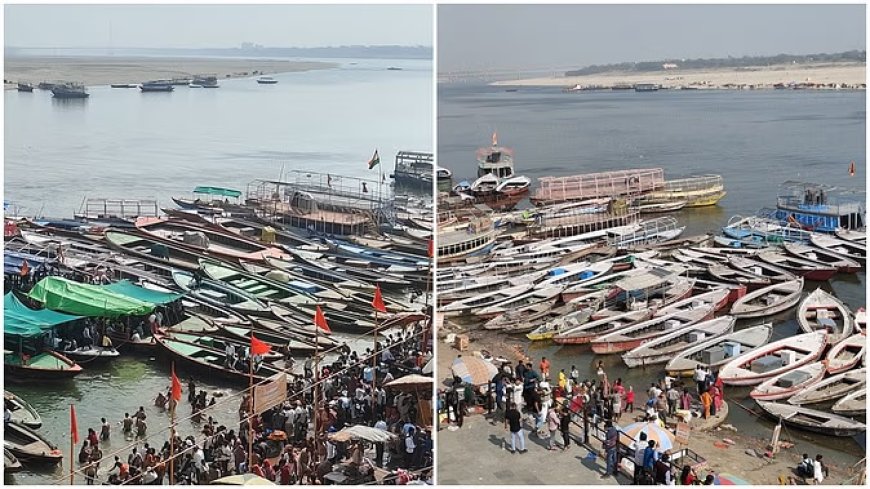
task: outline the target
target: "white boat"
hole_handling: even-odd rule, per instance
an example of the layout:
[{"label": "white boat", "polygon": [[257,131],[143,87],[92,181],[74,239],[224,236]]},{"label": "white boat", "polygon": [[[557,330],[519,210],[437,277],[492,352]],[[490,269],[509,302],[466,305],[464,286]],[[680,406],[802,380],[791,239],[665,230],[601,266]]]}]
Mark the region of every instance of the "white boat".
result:
[{"label": "white boat", "polygon": [[200,84],[190,83],[188,85],[189,88],[203,88],[203,85]]},{"label": "white boat", "polygon": [[861,263],[866,263],[866,244],[858,241],[851,241],[839,239],[825,234],[813,233],[810,237],[811,243],[817,247],[834,253],[838,255],[858,261]]},{"label": "white boat", "polygon": [[725,384],[746,386],[759,384],[772,377],[818,360],[827,345],[825,334],[816,332],[787,337],[741,355],[731,360],[720,369],[719,376]]},{"label": "white boat", "polygon": [[750,289],[755,288],[766,287],[771,284],[770,278],[759,275],[749,272],[732,268],[724,264],[716,264],[708,267],[707,272],[715,279],[726,282],[744,285]]},{"label": "white boat", "polygon": [[547,271],[537,271],[514,277],[508,276],[477,276],[460,279],[455,279],[438,283],[438,300],[439,304],[444,305],[485,293],[502,289],[513,286],[534,283],[546,275]]},{"label": "white boat", "polygon": [[541,303],[547,303],[551,306],[555,303],[564,287],[560,286],[550,286],[542,287],[535,285],[532,289],[518,295],[510,297],[504,300],[485,307],[477,309],[471,312],[477,317],[483,319],[492,318],[502,314],[534,304]]},{"label": "white boat", "polygon": [[758,254],[758,258],[762,261],[789,271],[808,280],[815,281],[826,281],[830,279],[839,272],[837,267],[823,263],[812,261],[776,251],[767,250]]},{"label": "white boat", "polygon": [[689,327],[712,317],[713,313],[713,306],[705,305],[698,308],[689,308],[658,317],[653,318],[643,322],[617,330],[594,339],[590,343],[593,352],[597,354],[606,354],[626,352],[667,334]]},{"label": "white boat", "polygon": [[861,416],[866,415],[866,400],[867,388],[865,387],[848,395],[839,400],[832,406],[831,410],[839,415],[846,416]]},{"label": "white boat", "polygon": [[840,228],[835,229],[835,235],[839,238],[846,241],[853,241],[857,242],[866,243],[867,235],[866,229],[857,229],[859,230]]},{"label": "white boat", "polygon": [[776,419],[781,419],[783,423],[795,427],[834,436],[852,436],[866,431],[866,425],[855,420],[834,414],[812,409],[781,403],[762,401],[758,401],[758,405],[769,415]]},{"label": "white boat", "polygon": [[768,401],[788,398],[798,392],[820,381],[825,374],[826,368],[823,362],[813,362],[789,370],[768,379],[756,386],[750,393],[750,397],[759,400],[764,400]]},{"label": "white boat", "polygon": [[554,342],[558,344],[585,344],[602,335],[648,320],[652,316],[649,309],[631,311],[586,322],[582,321],[580,317],[569,315],[555,321],[558,332],[553,338]]},{"label": "white boat", "polygon": [[836,268],[841,273],[855,273],[862,268],[861,264],[854,260],[824,249],[801,243],[784,243],[783,247],[788,254],[807,260],[822,263]]},{"label": "white boat", "polygon": [[278,82],[279,81],[270,76],[262,76],[257,79],[257,83],[260,84],[277,84]]},{"label": "white boat", "polygon": [[675,302],[658,310],[654,314],[656,317],[668,314],[675,311],[683,309],[687,306],[691,306],[696,308],[705,305],[712,305],[717,312],[727,305],[729,293],[728,289],[718,289],[689,297]]},{"label": "white boat", "polygon": [[638,210],[641,214],[643,214],[674,212],[683,209],[689,203],[685,200],[677,200],[679,201],[656,203],[638,203],[636,206]]},{"label": "white boat", "polygon": [[500,303],[525,293],[534,287],[530,284],[521,284],[519,285],[499,290],[488,292],[465,299],[457,301],[440,308],[440,313],[446,317],[450,317],[470,313],[481,308]]},{"label": "white boat", "polygon": [[575,299],[567,303],[573,306],[572,310],[566,314],[562,314],[550,319],[527,334],[526,337],[532,341],[539,341],[552,339],[560,332],[563,327],[575,327],[587,323],[599,308],[606,296],[607,290],[588,294]]},{"label": "white boat", "polygon": [[766,262],[745,257],[734,256],[729,258],[729,265],[733,268],[757,275],[767,277],[772,281],[776,281],[781,282],[793,280],[797,278],[795,274],[785,269]]},{"label": "white boat", "polygon": [[[671,376],[691,376],[696,368],[700,366],[717,370],[737,356],[748,353],[767,344],[772,335],[773,325],[768,323],[748,328],[715,338],[710,339],[692,346],[679,353],[667,363],[665,369]],[[721,358],[718,354],[721,349]]]},{"label": "white boat", "polygon": [[782,312],[796,305],[800,299],[803,285],[803,278],[771,285],[747,294],[732,305],[731,314],[739,318],[765,317]]},{"label": "white boat", "polygon": [[622,358],[626,365],[631,368],[666,362],[673,358],[673,356],[698,343],[730,333],[733,329],[736,319],[731,316],[724,316],[695,324],[689,327],[667,334],[642,345],[625,353]]},{"label": "white boat", "polygon": [[858,333],[847,337],[840,341],[830,349],[826,355],[826,359],[828,363],[828,374],[835,374],[849,370],[854,367],[866,357],[866,351],[867,339],[865,334]]},{"label": "white boat", "polygon": [[828,344],[835,344],[852,334],[854,330],[854,318],[844,303],[837,298],[818,287],[800,302],[797,315],[799,326],[803,332],[822,331],[829,335]]},{"label": "white boat", "polygon": [[808,386],[790,397],[787,402],[794,405],[802,405],[818,403],[834,400],[865,387],[867,372],[865,367],[857,370],[852,370],[835,375]]},{"label": "white boat", "polygon": [[[531,179],[525,176],[515,176],[502,180],[495,188],[496,192],[509,195],[521,193],[527,191],[531,184]],[[472,189],[474,189],[474,185],[472,185]]]},{"label": "white boat", "polygon": [[500,182],[499,178],[495,175],[491,173],[487,173],[476,179],[471,185],[470,190],[475,193],[482,193],[491,192],[496,189]]}]

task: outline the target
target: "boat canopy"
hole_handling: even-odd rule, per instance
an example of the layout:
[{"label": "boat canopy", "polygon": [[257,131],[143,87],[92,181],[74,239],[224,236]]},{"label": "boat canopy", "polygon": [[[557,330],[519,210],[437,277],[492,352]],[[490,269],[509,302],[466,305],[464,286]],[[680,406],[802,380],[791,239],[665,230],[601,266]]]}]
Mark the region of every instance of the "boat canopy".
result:
[{"label": "boat canopy", "polygon": [[242,192],[237,190],[230,189],[217,187],[205,186],[197,186],[193,192],[197,194],[203,194],[217,196],[237,198],[241,196]]},{"label": "boat canopy", "polygon": [[154,310],[155,304],[121,294],[107,289],[103,286],[79,283],[60,277],[46,277],[34,286],[27,296],[44,304],[47,309],[91,317],[115,317],[129,315],[145,315]]},{"label": "boat canopy", "polygon": [[28,307],[19,300],[13,293],[9,292],[4,297],[4,335],[30,338],[39,336],[55,326],[80,319],[82,317],[69,315],[45,309],[35,310]]},{"label": "boat canopy", "polygon": [[148,289],[138,286],[127,280],[122,280],[117,282],[101,286],[103,289],[131,298],[157,305],[163,305],[172,302],[181,298],[184,294],[162,292]]},{"label": "boat canopy", "polygon": [[4,254],[4,274],[20,274],[25,260],[27,261],[30,272],[37,270],[45,266],[46,264],[53,263],[55,260],[51,258],[42,257],[35,255],[24,253],[5,251]]}]

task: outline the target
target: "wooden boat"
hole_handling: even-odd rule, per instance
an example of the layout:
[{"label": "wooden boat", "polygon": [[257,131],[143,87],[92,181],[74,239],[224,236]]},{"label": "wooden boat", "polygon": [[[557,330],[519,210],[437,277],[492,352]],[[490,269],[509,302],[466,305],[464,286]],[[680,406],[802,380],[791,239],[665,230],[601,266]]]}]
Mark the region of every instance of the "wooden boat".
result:
[{"label": "wooden boat", "polygon": [[198,259],[202,255],[167,243],[163,243],[149,237],[118,231],[110,230],[105,232],[105,241],[111,247],[123,253],[149,261],[164,263],[174,268],[193,271],[199,268]]},{"label": "wooden boat", "polygon": [[32,429],[39,429],[42,425],[42,421],[38,412],[27,402],[18,396],[11,392],[4,390],[4,408],[11,413],[12,421],[23,425]]},{"label": "wooden boat", "polygon": [[743,257],[735,256],[730,258],[728,263],[731,267],[742,271],[769,278],[773,282],[784,282],[793,280],[798,277],[791,272],[783,268],[759,260]]},{"label": "wooden boat", "polygon": [[808,280],[817,281],[827,281],[839,272],[837,267],[818,262],[815,262],[781,253],[773,251],[763,251],[757,255],[759,259],[765,262],[789,271]]},{"label": "wooden boat", "polygon": [[10,474],[21,471],[23,467],[20,461],[16,458],[14,454],[8,450],[9,449],[4,448],[4,474]]},{"label": "wooden boat", "polygon": [[220,259],[236,262],[240,260],[251,261],[262,261],[267,257],[275,257],[280,258],[287,257],[286,253],[278,248],[264,245],[252,239],[226,232],[219,232],[212,228],[197,225],[176,219],[170,220],[164,218],[138,219],[136,226],[138,231],[162,243],[170,243],[178,247],[196,252],[200,254],[205,253]]},{"label": "wooden boat", "polygon": [[866,426],[858,421],[838,415],[817,410],[782,403],[763,401],[758,401],[758,405],[772,418],[781,419],[784,424],[798,428],[834,436],[852,436],[866,431]]},{"label": "wooden boat", "polygon": [[462,279],[456,279],[438,283],[438,299],[439,305],[443,306],[459,300],[463,300],[477,295],[502,289],[513,286],[534,283],[546,274],[546,271],[538,271],[516,277],[504,276],[471,277]]},{"label": "wooden boat", "polygon": [[74,350],[63,350],[59,352],[66,357],[78,362],[87,363],[108,361],[119,357],[120,353],[113,347],[92,346],[88,347],[79,347]]},{"label": "wooden boat", "polygon": [[453,302],[441,308],[439,312],[446,317],[450,317],[458,315],[470,313],[481,308],[500,303],[525,293],[532,289],[532,284],[522,284],[510,287],[477,295],[469,298]]},{"label": "wooden boat", "polygon": [[866,262],[866,244],[858,241],[849,241],[835,238],[829,235],[817,233],[813,233],[810,238],[811,243],[816,247],[859,262],[863,264]]},{"label": "wooden boat", "polygon": [[690,249],[678,249],[671,252],[671,258],[676,260],[682,263],[691,264],[707,268],[714,265],[721,264],[725,264],[727,261],[727,257],[722,257],[712,256],[697,252]]},{"label": "wooden boat", "polygon": [[307,338],[303,336],[295,336],[290,332],[276,328],[266,329],[260,328],[256,329],[225,325],[221,325],[220,330],[217,334],[239,341],[250,342],[250,337],[252,333],[260,340],[269,344],[276,349],[287,347],[293,352],[314,352],[317,348],[314,343],[320,344],[320,348],[324,350],[335,346],[339,343],[325,334],[318,337],[316,343],[314,338]]},{"label": "wooden boat", "polygon": [[[766,344],[770,340],[773,330],[772,324],[762,324],[701,342],[690,347],[677,354],[667,364],[665,368],[669,375],[676,376],[691,377],[697,366],[707,367],[716,371],[723,365],[731,361],[735,356],[750,352]],[[708,363],[708,359],[712,357],[708,352],[715,351],[720,348],[723,350],[722,358]]]},{"label": "wooden boat", "polygon": [[[243,371],[225,367],[225,355],[224,351],[183,342],[174,339],[170,336],[159,335],[155,337],[159,350],[185,367],[190,368],[231,381],[246,385],[249,381],[248,369]],[[264,362],[259,369],[253,373],[254,382],[262,381],[282,371]]]},{"label": "wooden boat", "polygon": [[827,345],[825,334],[816,332],[792,336],[782,339],[745,353],[731,360],[720,369],[719,376],[725,384],[746,386],[759,384],[772,377],[818,360]]},{"label": "wooden boat", "polygon": [[530,290],[518,295],[476,310],[472,312],[476,317],[482,319],[493,318],[497,316],[535,304],[544,303],[552,306],[558,299],[563,289],[563,286],[554,286],[540,287],[537,285]]},{"label": "wooden boat", "polygon": [[713,314],[713,305],[705,305],[700,307],[677,311],[608,333],[593,339],[590,343],[593,352],[597,354],[606,354],[626,352],[665,335],[691,326],[697,323],[711,318]]},{"label": "wooden boat", "polygon": [[191,273],[180,270],[173,272],[173,280],[183,291],[208,303],[221,307],[226,307],[237,311],[243,314],[264,315],[271,315],[271,311],[267,304],[255,296],[233,286],[227,283],[207,278],[201,278],[195,281],[195,276]]},{"label": "wooden boat", "polygon": [[835,234],[839,239],[847,241],[853,241],[866,243],[867,237],[867,233],[866,229],[859,229],[859,230],[840,228],[835,229]]},{"label": "wooden boat", "polygon": [[641,214],[648,214],[659,213],[674,212],[682,209],[687,206],[688,201],[684,200],[677,200],[672,202],[650,203],[641,203],[636,206],[638,210]]},{"label": "wooden boat", "polygon": [[63,453],[48,440],[29,428],[13,422],[11,423],[4,423],[4,448],[8,449],[16,458],[25,463],[35,463],[56,464],[61,462],[63,458]]},{"label": "wooden boat", "polygon": [[770,278],[739,270],[729,267],[723,264],[710,265],[707,270],[710,276],[716,279],[724,282],[733,283],[744,285],[749,289],[756,289],[768,286],[771,284]]},{"label": "wooden boat", "polygon": [[734,303],[731,309],[731,314],[741,319],[745,318],[762,317],[773,315],[786,310],[796,305],[802,296],[803,278],[792,281],[771,285],[748,294]]},{"label": "wooden boat", "polygon": [[850,394],[849,394],[836,402],[831,409],[834,413],[844,416],[862,416],[866,415],[866,400],[867,388],[865,387]]},{"label": "wooden boat", "polygon": [[837,399],[857,390],[864,388],[866,382],[867,372],[866,368],[862,368],[841,373],[822,380],[803,389],[789,398],[787,402],[794,405],[801,405],[825,402]]},{"label": "wooden boat", "polygon": [[852,334],[854,330],[854,319],[851,313],[842,301],[818,287],[800,302],[797,315],[799,325],[802,331],[806,332],[821,331],[825,332],[829,335],[828,344],[835,344]]},{"label": "wooden boat", "polygon": [[[250,341],[238,340],[217,337],[205,334],[190,334],[186,333],[172,332],[171,337],[175,340],[199,346],[226,351],[227,345],[231,344],[235,347],[237,352],[241,348],[246,348],[250,346]],[[262,357],[267,363],[283,359],[283,355],[278,349],[274,349]]]},{"label": "wooden boat", "polygon": [[303,291],[296,290],[285,284],[238,269],[229,267],[214,261],[201,258],[199,262],[204,273],[210,278],[230,285],[247,293],[263,301],[279,302],[285,304],[301,304],[318,302],[314,297]]},{"label": "wooden boat", "polygon": [[770,401],[788,398],[810,386],[819,382],[824,376],[826,368],[823,362],[813,362],[787,371],[770,378],[755,387],[750,393],[750,397],[759,400],[763,400]]},{"label": "wooden boat", "polygon": [[299,262],[321,270],[325,273],[330,274],[336,274],[336,276],[348,276],[354,279],[362,282],[371,284],[378,283],[383,290],[404,290],[412,285],[412,281],[394,276],[388,275],[372,270],[352,266],[342,263],[337,263],[333,260],[329,260],[327,256],[323,253],[297,249],[288,248],[288,252],[293,256],[294,260]]},{"label": "wooden boat", "polygon": [[303,262],[286,260],[270,257],[266,259],[267,264],[275,268],[299,277],[325,285],[329,284],[341,290],[366,290],[373,291],[375,287],[372,282],[364,281],[359,280],[338,270],[328,270],[321,267],[315,267]]},{"label": "wooden boat", "polygon": [[4,367],[5,379],[10,382],[51,381],[57,381],[70,379],[82,372],[82,367],[70,359],[56,352],[50,351],[38,353],[29,358],[25,364],[18,353],[4,350]]},{"label": "wooden boat", "polygon": [[821,248],[800,243],[784,243],[783,247],[788,254],[802,259],[825,264],[834,267],[841,273],[857,273],[862,267],[859,262],[827,250]]},{"label": "wooden boat", "polygon": [[[526,333],[537,327],[540,322],[551,316],[560,316],[571,309],[564,304],[555,308],[551,302],[547,301],[545,302],[537,302],[518,309],[513,309],[494,317],[483,323],[482,327],[487,330],[498,330],[513,333]],[[591,315],[592,311],[586,312]]]},{"label": "wooden boat", "polygon": [[554,316],[550,316],[545,322],[526,335],[529,340],[534,341],[553,339],[563,325],[580,325],[586,323],[599,308],[605,299],[607,291],[598,291],[600,292],[590,293],[566,304],[572,307],[569,311]]},{"label": "wooden boat", "polygon": [[597,337],[646,321],[651,317],[652,311],[648,309],[643,309],[606,316],[600,319],[594,319],[584,323],[580,321],[581,316],[566,316],[562,321],[557,334],[553,336],[553,341],[558,344],[587,344]]},{"label": "wooden boat", "polygon": [[673,356],[696,344],[712,338],[717,338],[732,331],[736,320],[730,315],[717,318],[698,323],[686,328],[682,328],[641,345],[625,353],[622,357],[625,364],[630,368],[666,362],[673,358]]},{"label": "wooden boat", "polygon": [[718,312],[726,306],[728,302],[729,291],[725,289],[719,289],[692,296],[686,298],[672,303],[655,311],[654,317],[666,315],[672,312],[684,309],[688,307],[698,308],[704,305],[713,305],[714,312]]},{"label": "wooden boat", "polygon": [[840,341],[829,350],[825,357],[828,363],[828,373],[832,375],[852,369],[854,367],[865,358],[866,352],[867,339],[865,334],[859,333],[846,337]]},{"label": "wooden boat", "polygon": [[694,286],[694,293],[698,295],[715,290],[724,289],[728,291],[726,307],[746,295],[747,291],[746,285],[733,283],[713,281],[704,279],[696,278]]}]

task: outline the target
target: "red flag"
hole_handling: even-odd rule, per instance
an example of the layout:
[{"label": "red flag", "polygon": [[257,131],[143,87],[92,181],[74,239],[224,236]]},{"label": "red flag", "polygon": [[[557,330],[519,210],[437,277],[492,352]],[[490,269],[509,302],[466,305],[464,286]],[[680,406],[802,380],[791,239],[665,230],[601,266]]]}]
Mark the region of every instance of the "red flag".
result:
[{"label": "red flag", "polygon": [[428,257],[431,258],[434,256],[434,241],[433,239],[429,239],[428,244]]},{"label": "red flag", "polygon": [[180,401],[182,397],[182,386],[174,371],[174,364],[171,371],[171,398],[176,401]]},{"label": "red flag", "polygon": [[79,440],[77,422],[77,418],[74,406],[72,403],[70,406],[70,433],[73,443],[76,444],[80,441]]},{"label": "red flag", "polygon": [[268,344],[257,339],[252,332],[251,339],[251,355],[263,355],[269,353],[271,349]]},{"label": "red flag", "polygon": [[386,313],[387,311],[385,304],[383,300],[379,284],[377,284],[375,294],[372,303],[374,309],[379,312]]},{"label": "red flag", "polygon": [[20,276],[24,277],[28,275],[30,270],[29,264],[27,260],[25,259],[24,259],[21,266],[20,272]]},{"label": "red flag", "polygon": [[854,176],[855,174],[855,162],[853,159],[850,163],[849,172],[850,176]]},{"label": "red flag", "polygon": [[319,305],[317,305],[315,314],[314,319],[314,325],[327,333],[331,333],[331,329],[329,327],[325,317]]}]

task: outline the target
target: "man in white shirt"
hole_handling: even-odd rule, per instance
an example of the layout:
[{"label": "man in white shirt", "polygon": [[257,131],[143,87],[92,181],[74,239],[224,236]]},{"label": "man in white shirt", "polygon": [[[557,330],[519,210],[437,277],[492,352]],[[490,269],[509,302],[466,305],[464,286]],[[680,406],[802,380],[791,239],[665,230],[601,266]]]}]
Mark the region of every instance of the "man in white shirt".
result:
[{"label": "man in white shirt", "polygon": [[817,485],[821,484],[825,478],[825,472],[824,467],[822,463],[822,455],[818,454],[815,459],[814,464],[814,480]]}]

